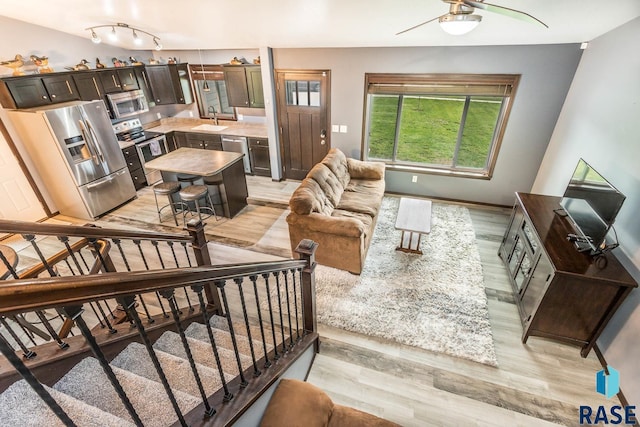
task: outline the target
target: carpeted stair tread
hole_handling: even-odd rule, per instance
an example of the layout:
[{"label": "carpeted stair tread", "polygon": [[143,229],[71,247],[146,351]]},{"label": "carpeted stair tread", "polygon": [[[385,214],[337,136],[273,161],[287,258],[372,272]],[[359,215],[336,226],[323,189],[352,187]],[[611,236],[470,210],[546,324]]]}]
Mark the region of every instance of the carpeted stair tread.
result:
[{"label": "carpeted stair tread", "polygon": [[[214,315],[210,319],[210,325],[214,328],[224,331],[230,331],[226,317]],[[268,323],[263,321],[264,332],[268,350],[271,351],[273,347],[273,336],[271,327]],[[256,319],[255,322],[250,322],[250,327],[251,335],[253,340],[257,339],[261,340],[261,329]],[[246,325],[242,322],[235,321],[232,322],[236,336],[246,336]],[[276,324],[276,341],[280,347],[282,344],[282,338],[281,331]],[[289,336],[288,332],[288,328],[285,328],[285,340],[288,340]],[[279,320],[274,317],[275,321]],[[295,323],[293,325],[295,328]]]},{"label": "carpeted stair tread", "polygon": [[[200,392],[190,366],[189,361],[185,358],[178,357],[160,350],[156,350],[156,355],[171,387],[189,394],[197,398],[201,397]],[[144,345],[137,343],[130,343],[110,364],[156,382],[160,382],[160,378]],[[223,386],[218,371],[201,364],[196,364],[197,370],[207,396],[212,394]],[[232,380],[233,375],[225,374],[226,381]]]},{"label": "carpeted stair tread", "polygon": [[[234,325],[235,337],[239,352],[246,355],[251,355],[250,348],[250,343],[246,333],[246,328],[244,324]],[[186,336],[202,341],[209,342],[207,327],[202,324],[193,322],[185,331]],[[229,349],[233,350],[233,345],[230,332],[212,327],[213,334],[217,345]],[[256,336],[252,332],[252,339],[255,355],[258,359],[264,356],[264,352],[260,333]],[[267,351],[271,351],[274,347],[270,344],[267,344]]]},{"label": "carpeted stair tread", "polygon": [[[194,359],[198,363],[213,369],[218,369],[209,340],[203,341],[193,338],[187,336],[187,340]],[[181,358],[187,358],[179,334],[167,330],[153,345],[154,348]],[[226,374],[238,375],[239,373],[234,352],[224,347],[218,346],[218,350],[220,357],[223,370]],[[243,370],[250,366],[251,362],[251,357],[241,353],[240,358]]]},{"label": "carpeted stair tread", "polygon": [[[0,426],[43,427],[64,427],[63,423],[28,384],[24,379],[13,384],[0,395]],[[75,398],[51,388],[44,386],[54,399],[78,427],[125,427],[134,426],[134,424]]]},{"label": "carpeted stair tread", "polygon": [[[124,405],[102,369],[97,359],[88,356],[76,365],[59,381],[54,385],[55,389],[65,393],[112,414],[127,420],[132,421]],[[167,426],[178,420],[162,384],[137,375],[117,367],[112,367],[114,373],[139,416],[145,426]],[[185,413],[198,405],[201,401],[185,393],[175,390],[174,394],[181,410]]]}]

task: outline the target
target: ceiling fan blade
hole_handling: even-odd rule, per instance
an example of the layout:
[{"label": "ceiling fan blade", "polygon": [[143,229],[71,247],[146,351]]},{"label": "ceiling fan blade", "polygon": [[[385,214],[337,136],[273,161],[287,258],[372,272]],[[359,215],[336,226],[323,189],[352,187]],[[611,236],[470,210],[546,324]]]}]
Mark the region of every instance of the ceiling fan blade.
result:
[{"label": "ceiling fan blade", "polygon": [[442,16],[437,16],[439,17],[434,18],[416,25],[406,29],[400,32],[396,33],[396,35],[399,35],[429,23],[439,19]]},{"label": "ceiling fan blade", "polygon": [[531,15],[527,13],[506,7],[473,0],[461,0],[461,2],[468,6],[489,11],[492,12],[533,23],[537,23],[542,25],[547,28],[549,27],[543,22]]}]

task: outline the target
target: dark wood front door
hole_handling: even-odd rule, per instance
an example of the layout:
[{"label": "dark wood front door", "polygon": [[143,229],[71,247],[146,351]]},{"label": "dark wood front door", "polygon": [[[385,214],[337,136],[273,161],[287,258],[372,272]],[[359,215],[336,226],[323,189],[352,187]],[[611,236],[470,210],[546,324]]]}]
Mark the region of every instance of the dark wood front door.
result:
[{"label": "dark wood front door", "polygon": [[330,147],[330,71],[326,70],[276,70],[278,110],[282,159],[284,178],[295,179],[303,179],[312,167],[326,155]]}]

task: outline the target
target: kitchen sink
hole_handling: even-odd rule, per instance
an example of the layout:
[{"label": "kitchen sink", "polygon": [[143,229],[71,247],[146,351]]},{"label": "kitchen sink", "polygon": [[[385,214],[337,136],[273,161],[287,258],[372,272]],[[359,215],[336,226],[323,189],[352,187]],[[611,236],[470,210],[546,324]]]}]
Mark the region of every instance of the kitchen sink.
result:
[{"label": "kitchen sink", "polygon": [[229,126],[223,126],[207,124],[201,124],[190,129],[194,130],[215,131],[221,131],[227,128]]}]

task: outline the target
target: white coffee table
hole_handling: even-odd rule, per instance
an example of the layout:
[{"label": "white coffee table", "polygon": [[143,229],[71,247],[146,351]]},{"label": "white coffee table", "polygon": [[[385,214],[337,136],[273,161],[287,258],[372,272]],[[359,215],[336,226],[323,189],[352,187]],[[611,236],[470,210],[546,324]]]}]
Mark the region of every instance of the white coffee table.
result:
[{"label": "white coffee table", "polygon": [[[422,254],[420,247],[421,234],[428,234],[431,230],[431,221],[432,201],[409,198],[401,198],[396,219],[395,228],[402,231],[401,241],[396,250],[411,253]],[[418,235],[414,240],[414,234]]]}]

